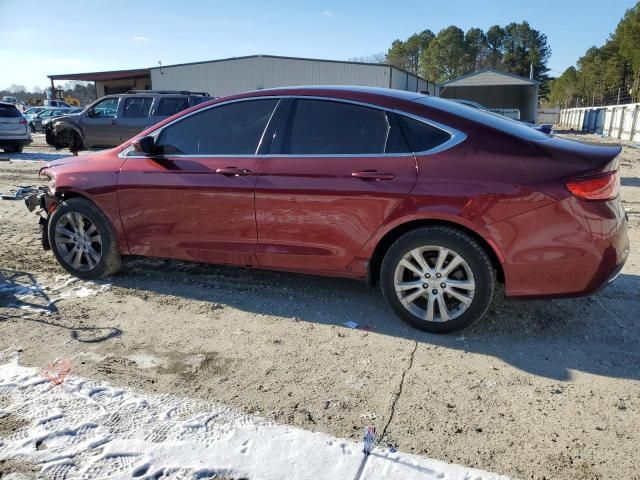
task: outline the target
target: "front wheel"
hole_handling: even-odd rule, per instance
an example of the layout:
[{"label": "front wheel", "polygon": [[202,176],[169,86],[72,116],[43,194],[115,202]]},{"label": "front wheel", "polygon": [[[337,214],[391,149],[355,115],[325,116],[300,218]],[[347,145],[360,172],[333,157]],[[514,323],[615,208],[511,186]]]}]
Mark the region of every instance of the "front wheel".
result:
[{"label": "front wheel", "polygon": [[95,279],[105,277],[115,273],[122,267],[121,259],[118,249],[114,230],[106,216],[96,205],[89,201],[81,198],[72,198],[62,202],[56,209],[51,216],[48,223],[48,236],[52,251],[61,266],[71,274],[84,279]]},{"label": "front wheel", "polygon": [[487,254],[481,245],[469,235],[453,228],[437,226],[418,229],[401,236],[387,251],[381,267],[381,288],[387,302],[397,315],[416,328],[433,333],[447,333],[462,329],[483,317],[491,302],[495,287],[495,271]]}]

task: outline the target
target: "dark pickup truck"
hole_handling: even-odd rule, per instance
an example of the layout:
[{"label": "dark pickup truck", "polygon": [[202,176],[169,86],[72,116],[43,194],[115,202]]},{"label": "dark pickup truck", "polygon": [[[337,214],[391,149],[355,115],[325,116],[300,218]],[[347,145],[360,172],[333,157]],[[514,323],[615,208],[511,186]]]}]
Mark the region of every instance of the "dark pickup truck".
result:
[{"label": "dark pickup truck", "polygon": [[104,96],[85,108],[82,112],[55,119],[50,122],[45,132],[47,143],[58,148],[68,148],[76,150],[98,147],[113,147],[119,145],[148,127],[180,111],[214,98],[203,92],[176,91],[132,90],[124,94]]}]

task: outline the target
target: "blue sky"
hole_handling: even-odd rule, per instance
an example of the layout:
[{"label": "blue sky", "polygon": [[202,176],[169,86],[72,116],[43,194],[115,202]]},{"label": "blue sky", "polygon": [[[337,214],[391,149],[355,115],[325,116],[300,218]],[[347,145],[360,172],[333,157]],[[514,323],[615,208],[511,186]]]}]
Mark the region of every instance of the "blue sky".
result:
[{"label": "blue sky", "polygon": [[254,54],[269,54],[332,59],[346,59],[385,52],[393,40],[428,28],[436,32],[449,25],[456,25],[465,30],[471,27],[487,29],[492,25],[526,20],[547,35],[553,53],[549,64],[555,76],[574,63],[591,45],[602,45],[626,10],[635,4],[635,0],[539,0],[535,1],[503,0],[475,1],[471,0],[339,1],[303,1],[250,0],[222,1],[187,0],[182,1],[58,0],[51,2],[23,0],[0,0],[0,88],[14,84],[48,86],[47,74],[81,72],[156,66],[160,59],[164,65]]}]

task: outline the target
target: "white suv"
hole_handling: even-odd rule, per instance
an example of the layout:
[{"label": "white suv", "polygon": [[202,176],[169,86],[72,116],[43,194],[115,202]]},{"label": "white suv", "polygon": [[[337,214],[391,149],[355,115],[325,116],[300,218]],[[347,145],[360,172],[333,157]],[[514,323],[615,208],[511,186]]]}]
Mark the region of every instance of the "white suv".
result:
[{"label": "white suv", "polygon": [[16,106],[10,103],[0,102],[0,147],[6,152],[22,152],[24,145],[31,143],[31,132],[28,126],[27,121],[22,113],[18,110]]}]

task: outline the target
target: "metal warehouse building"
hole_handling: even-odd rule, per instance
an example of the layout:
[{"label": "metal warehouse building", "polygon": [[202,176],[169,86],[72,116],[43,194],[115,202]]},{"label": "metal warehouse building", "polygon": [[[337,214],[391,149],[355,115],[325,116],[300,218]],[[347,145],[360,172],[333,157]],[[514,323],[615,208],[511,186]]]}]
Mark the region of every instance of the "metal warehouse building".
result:
[{"label": "metal warehouse building", "polygon": [[224,96],[241,92],[276,87],[303,85],[359,85],[390,88],[427,93],[437,96],[437,85],[411,73],[389,65],[373,63],[300,58],[265,55],[250,56],[165,66],[143,69],[56,75],[49,75],[52,85],[57,80],[82,80],[95,82],[97,96],[124,92],[131,89],[184,90],[207,92],[213,96]]},{"label": "metal warehouse building", "polygon": [[477,102],[490,109],[518,109],[520,113],[520,119],[525,121],[536,122],[539,82],[512,74],[491,69],[486,69],[463,76],[440,85],[440,96],[444,98],[469,100]]}]

